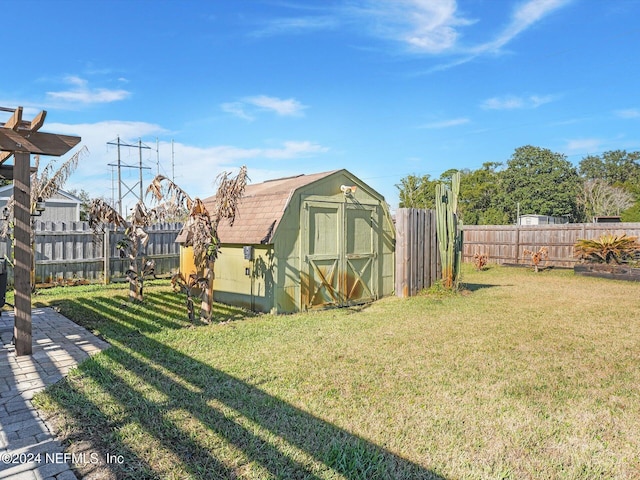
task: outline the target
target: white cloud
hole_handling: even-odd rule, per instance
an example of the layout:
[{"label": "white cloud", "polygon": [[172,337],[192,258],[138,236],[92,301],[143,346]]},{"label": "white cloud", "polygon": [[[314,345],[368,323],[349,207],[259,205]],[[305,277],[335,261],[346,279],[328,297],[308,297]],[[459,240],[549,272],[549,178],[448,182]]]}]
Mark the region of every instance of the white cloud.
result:
[{"label": "white cloud", "polygon": [[[402,43],[415,52],[434,55],[452,55],[454,58],[428,68],[419,74],[428,74],[449,69],[469,62],[482,55],[500,53],[503,48],[522,33],[552,13],[575,0],[529,0],[519,4],[512,12],[506,25],[494,33],[488,41],[472,43],[464,42],[464,28],[479,22],[479,20],[466,17],[459,11],[456,0],[363,0],[358,8],[351,9],[350,13],[359,22],[368,25],[369,34]],[[499,9],[508,2],[495,2]]]},{"label": "white cloud", "polygon": [[573,0],[529,0],[516,8],[512,14],[511,19],[507,26],[491,41],[477,46],[471,49],[475,53],[479,54],[487,52],[496,52],[510,42],[521,33],[546,16],[556,10],[570,3]]},{"label": "white cloud", "polygon": [[313,142],[305,141],[288,141],[283,143],[282,148],[264,150],[263,154],[266,158],[277,159],[292,159],[304,157],[319,153],[326,153],[329,149]]},{"label": "white cloud", "polygon": [[463,18],[457,14],[456,0],[366,0],[358,8],[354,8],[351,12],[363,20],[370,22],[369,29],[377,36],[402,42],[414,50],[427,53],[436,54],[453,48],[456,44],[459,34],[455,27],[474,23],[474,21]]},{"label": "white cloud", "polygon": [[553,95],[531,95],[525,96],[505,95],[490,98],[481,103],[481,108],[485,109],[502,110],[530,108],[537,108],[542,105],[549,103],[556,100],[557,96]]},{"label": "white cloud", "polygon": [[453,127],[469,123],[470,120],[467,118],[457,118],[453,119],[447,120],[429,123],[422,126],[421,128],[430,129],[436,129]]},{"label": "white cloud", "polygon": [[281,116],[297,116],[302,114],[303,110],[307,108],[307,107],[296,100],[292,98],[288,99],[281,99],[276,97],[272,97],[264,95],[246,98],[245,102],[265,110],[272,111]]},{"label": "white cloud", "polygon": [[640,118],[640,110],[638,109],[625,109],[623,110],[619,110],[615,112],[616,115],[621,118],[625,119],[629,119]]},{"label": "white cloud", "polygon": [[533,95],[528,98],[530,104],[532,108],[536,108],[540,106],[551,102],[555,100],[556,100],[557,97],[553,95],[546,95],[542,96],[538,95]]},{"label": "white cloud", "polygon": [[77,104],[109,103],[125,99],[131,95],[129,91],[121,89],[89,88],[87,80],[76,76],[70,76],[65,78],[66,83],[70,84],[73,88],[63,91],[50,91],[46,93],[48,98],[54,101]]},{"label": "white cloud", "polygon": [[[467,46],[460,45],[461,32],[460,28],[477,23],[475,19],[466,18],[459,12],[456,0],[364,0],[359,7],[351,10],[362,20],[372,22],[370,29],[374,35],[402,42],[414,50],[430,54],[438,54],[447,52],[466,55],[465,62],[481,54],[498,51],[521,33],[554,11],[574,0],[530,0],[521,4],[512,12],[509,22],[492,40],[477,45]],[[447,66],[455,66],[458,62]],[[504,1],[498,5],[505,5]]]},{"label": "white cloud", "polygon": [[221,104],[221,108],[224,112],[229,113],[235,116],[246,120],[251,121],[255,120],[255,117],[246,112],[245,105],[243,102],[229,102]]},{"label": "white cloud", "polygon": [[253,32],[251,36],[260,37],[285,34],[299,34],[336,28],[339,24],[338,18],[329,16],[307,16],[303,17],[296,17],[280,18],[269,21],[261,28]]},{"label": "white cloud", "polygon": [[[192,196],[210,196],[214,191],[214,181],[221,171],[233,171],[245,164],[249,166],[249,175],[254,182],[259,178],[266,179],[299,172],[291,171],[291,160],[309,158],[329,152],[328,148],[312,141],[285,141],[275,145],[249,147],[230,145],[196,146],[178,142],[173,143],[173,156],[171,141],[161,140],[158,144],[161,174],[172,178],[175,168],[175,181]],[[109,164],[117,164],[117,147],[106,142],[114,142],[119,135],[121,142],[136,145],[139,138],[151,148],[142,150],[143,170],[143,188],[157,174],[157,155],[155,142],[149,142],[149,137],[169,137],[171,133],[159,125],[143,122],[107,121],[91,124],[73,124],[47,123],[47,132],[82,136],[81,144],[88,147],[90,154],[80,162],[77,168],[65,187],[87,190],[91,196],[109,199],[117,195],[117,169]],[[139,177],[139,150],[134,147],[120,147],[121,164],[130,166],[121,169],[122,181],[137,194]],[[122,201],[129,208],[137,201],[135,197],[128,195]],[[262,171],[257,178],[254,170]],[[259,169],[253,169],[250,165],[257,165]],[[272,165],[276,166],[274,170],[268,168]],[[76,153],[77,146],[70,154]]]},{"label": "white cloud", "polygon": [[293,98],[285,99],[264,95],[244,97],[241,101],[223,103],[220,108],[226,112],[243,119],[250,121],[254,121],[259,112],[264,111],[271,112],[281,116],[302,116],[304,111],[308,107],[297,100]]},{"label": "white cloud", "polygon": [[525,105],[521,97],[509,96],[504,96],[500,97],[493,97],[486,100],[480,106],[485,109],[498,109],[496,110],[513,109],[521,108]]},{"label": "white cloud", "polygon": [[[180,143],[174,143],[176,167],[176,183],[195,196],[205,197],[213,194],[215,180],[218,174],[223,171],[235,170],[244,164],[248,165],[249,176],[255,183],[257,179],[253,165],[260,165],[259,169],[271,174],[265,173],[263,179],[279,177],[278,171],[289,171],[279,161],[275,170],[266,168],[272,161],[300,159],[327,152],[328,148],[309,141],[287,141],[276,147],[242,147],[230,145],[221,145],[206,147],[197,147]],[[170,143],[160,142],[160,152],[170,152]]]},{"label": "white cloud", "polygon": [[157,124],[152,124],[144,122],[120,121],[104,121],[99,123],[82,124],[47,123],[46,127],[47,132],[82,136],[82,144],[103,145],[119,136],[123,142],[131,142],[141,137],[155,135],[167,134],[169,132]]},{"label": "white cloud", "polygon": [[602,143],[602,139],[592,138],[586,138],[582,139],[574,139],[568,140],[565,147],[565,151],[569,152],[573,152],[586,153],[599,151]]}]

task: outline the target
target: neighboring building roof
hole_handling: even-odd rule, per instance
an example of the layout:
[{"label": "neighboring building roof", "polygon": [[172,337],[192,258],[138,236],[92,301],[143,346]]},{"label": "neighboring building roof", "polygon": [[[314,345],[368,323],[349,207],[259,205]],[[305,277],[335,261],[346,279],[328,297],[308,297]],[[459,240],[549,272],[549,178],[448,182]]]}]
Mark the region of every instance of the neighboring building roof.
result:
[{"label": "neighboring building roof", "polygon": [[[284,213],[295,190],[299,188],[331,175],[340,170],[336,170],[327,172],[276,179],[257,184],[247,185],[244,195],[239,203],[238,212],[232,227],[224,219],[218,227],[218,235],[222,243],[251,244],[264,244],[269,243]],[[204,199],[205,207],[211,209],[215,196]]]},{"label": "neighboring building roof", "polygon": [[[46,200],[51,202],[60,201],[68,201],[72,203],[80,203],[83,201],[76,196],[68,192],[59,189],[54,196]],[[0,186],[0,199],[7,199],[13,195],[13,184],[7,184],[9,185]]]},{"label": "neighboring building roof", "polygon": [[521,225],[532,225],[555,224],[564,224],[569,223],[569,217],[565,215],[566,216],[555,216],[532,214],[523,214],[518,217],[518,223]]},{"label": "neighboring building roof", "polygon": [[621,216],[594,216],[593,219],[593,223],[621,223]]}]

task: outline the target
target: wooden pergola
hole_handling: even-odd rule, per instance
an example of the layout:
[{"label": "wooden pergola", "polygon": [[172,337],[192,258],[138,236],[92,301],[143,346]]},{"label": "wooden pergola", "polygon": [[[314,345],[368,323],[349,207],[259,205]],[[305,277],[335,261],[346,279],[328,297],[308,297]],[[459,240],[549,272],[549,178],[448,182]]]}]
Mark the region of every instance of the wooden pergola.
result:
[{"label": "wooden pergola", "polygon": [[[31,122],[22,120],[23,108],[19,107],[15,109],[0,107],[0,111],[8,112],[12,114],[8,121],[0,124],[0,177],[14,181],[14,277],[15,299],[15,317],[14,332],[16,355],[32,355],[31,284],[32,253],[31,245],[31,177],[30,154],[37,154],[51,156],[60,156],[65,154],[80,142],[80,137],[39,132],[46,118],[46,111],[41,111]],[[4,165],[13,156],[13,165]]]}]

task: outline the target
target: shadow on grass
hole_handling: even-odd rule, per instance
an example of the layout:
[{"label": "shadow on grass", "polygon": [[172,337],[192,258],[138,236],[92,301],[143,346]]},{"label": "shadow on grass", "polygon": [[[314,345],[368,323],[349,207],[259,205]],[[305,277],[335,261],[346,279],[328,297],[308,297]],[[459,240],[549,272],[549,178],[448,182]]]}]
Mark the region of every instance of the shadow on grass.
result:
[{"label": "shadow on grass", "polygon": [[510,285],[486,284],[470,283],[463,283],[462,287],[466,290],[473,292],[484,289],[497,287],[512,286]]},{"label": "shadow on grass", "polygon": [[[222,479],[256,475],[260,478],[315,479],[338,474],[348,479],[444,479],[440,476],[383,448],[277,398],[255,386],[178,351],[146,335],[167,328],[175,328],[172,323],[159,320],[155,327],[134,315],[123,316],[114,299],[95,297],[67,301],[62,313],[71,312],[81,320],[83,311],[88,315],[100,310],[111,327],[101,326],[101,331],[114,345],[95,358],[83,363],[79,368],[81,375],[65,380],[48,390],[48,396],[74,418],[87,437],[98,431],[97,445],[111,455],[123,455],[125,462],[111,466],[117,478],[160,478],[166,466],[154,466],[154,461],[135,453],[126,440],[126,429],[143,430],[192,479]],[[84,394],[83,381],[98,388],[119,413],[111,416],[100,413],[104,405]],[[230,307],[218,307],[223,314],[241,314]]]}]

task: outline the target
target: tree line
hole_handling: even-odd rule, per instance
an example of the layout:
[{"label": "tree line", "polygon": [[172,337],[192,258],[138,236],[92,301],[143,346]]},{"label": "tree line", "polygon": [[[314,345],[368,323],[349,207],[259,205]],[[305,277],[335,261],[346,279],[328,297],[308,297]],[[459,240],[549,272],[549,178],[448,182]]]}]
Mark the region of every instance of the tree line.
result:
[{"label": "tree line", "polygon": [[516,149],[507,162],[486,162],[478,170],[462,169],[450,169],[442,173],[438,179],[433,179],[428,175],[407,175],[396,186],[399,192],[399,207],[404,208],[435,208],[436,185],[443,182],[450,185],[453,173],[460,172],[459,216],[465,224],[486,225],[515,223],[518,215],[530,214],[567,217],[569,222],[591,222],[594,216],[621,216],[623,222],[640,222],[640,152],[627,152],[623,150],[608,151],[598,155],[588,155],[582,159],[577,167],[568,160],[565,155],[535,146],[524,146]]}]

